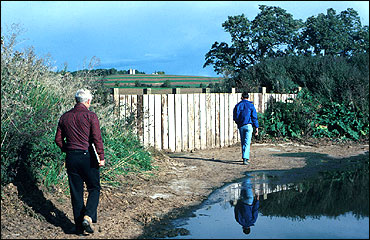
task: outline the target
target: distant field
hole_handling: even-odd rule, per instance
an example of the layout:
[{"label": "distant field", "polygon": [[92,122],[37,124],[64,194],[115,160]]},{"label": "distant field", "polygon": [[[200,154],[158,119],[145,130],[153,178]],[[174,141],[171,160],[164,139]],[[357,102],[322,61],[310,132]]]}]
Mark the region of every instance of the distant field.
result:
[{"label": "distant field", "polygon": [[[119,94],[122,95],[131,94],[135,95],[139,95],[143,94],[143,88],[119,88]],[[172,88],[151,88],[151,94],[171,94],[172,92]],[[196,93],[202,93],[202,88],[182,88],[180,91],[181,94]]]},{"label": "distant field", "polygon": [[135,87],[135,83],[138,82],[142,84],[152,85],[152,87],[159,87],[168,80],[171,86],[179,86],[197,88],[195,87],[200,87],[201,84],[205,85],[209,85],[211,83],[221,83],[223,80],[223,78],[195,76],[166,75],[136,74],[132,75],[112,75],[108,76],[103,79],[105,85],[111,87],[115,87],[118,83],[118,87],[129,88]]}]

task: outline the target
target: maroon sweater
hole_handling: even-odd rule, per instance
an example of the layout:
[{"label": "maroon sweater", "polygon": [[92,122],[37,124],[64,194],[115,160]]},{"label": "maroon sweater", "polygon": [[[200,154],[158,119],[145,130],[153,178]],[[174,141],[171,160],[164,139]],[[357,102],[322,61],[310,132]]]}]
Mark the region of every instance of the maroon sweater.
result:
[{"label": "maroon sweater", "polygon": [[89,146],[94,143],[101,160],[104,160],[104,151],[100,128],[99,121],[96,114],[93,112],[88,110],[86,106],[81,103],[79,103],[74,106],[74,108],[67,112],[62,115],[59,121],[55,138],[55,142],[58,146],[64,152],[72,150],[88,150]]}]

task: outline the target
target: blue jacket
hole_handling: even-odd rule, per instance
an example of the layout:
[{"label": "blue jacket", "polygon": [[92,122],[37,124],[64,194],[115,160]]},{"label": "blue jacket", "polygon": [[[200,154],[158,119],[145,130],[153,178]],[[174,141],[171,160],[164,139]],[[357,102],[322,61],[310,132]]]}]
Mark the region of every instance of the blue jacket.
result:
[{"label": "blue jacket", "polygon": [[259,126],[257,116],[257,112],[253,104],[253,102],[246,100],[242,100],[234,107],[233,114],[233,119],[236,123],[238,127],[239,128],[247,124],[251,124],[255,127],[258,128]]},{"label": "blue jacket", "polygon": [[241,226],[246,227],[254,226],[255,221],[256,222],[258,215],[259,204],[259,200],[255,200],[252,205],[245,204],[242,200],[238,200],[237,204],[234,209],[235,217],[236,220]]}]

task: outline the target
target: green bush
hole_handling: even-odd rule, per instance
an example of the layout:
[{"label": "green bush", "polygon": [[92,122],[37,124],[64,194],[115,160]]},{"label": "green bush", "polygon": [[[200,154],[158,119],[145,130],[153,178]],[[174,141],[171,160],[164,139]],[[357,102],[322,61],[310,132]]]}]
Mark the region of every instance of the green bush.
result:
[{"label": "green bush", "polygon": [[311,94],[306,90],[302,90],[294,101],[285,103],[273,101],[269,101],[265,113],[259,115],[261,134],[271,137],[298,139],[305,137],[314,137],[318,138],[325,137],[332,139],[344,139],[353,140],[368,139],[369,133],[369,123],[363,112],[357,110],[353,104],[341,104],[333,102],[322,103],[318,100],[313,98]]},{"label": "green bush", "polygon": [[369,123],[362,112],[356,110],[352,104],[347,105],[343,104],[335,103],[327,103],[320,108],[317,112],[314,117],[311,125],[313,129],[313,137],[328,137],[332,139],[337,138],[345,139],[356,140],[362,139],[368,137],[369,131]]},{"label": "green bush", "polygon": [[46,83],[46,78],[52,81],[53,77],[45,63],[46,59],[38,59],[31,47],[22,52],[14,51],[14,46],[16,42],[14,35],[8,38],[2,38],[4,41],[1,46],[1,149],[1,180],[3,185],[14,180],[18,170],[21,165],[25,166],[30,173],[35,176],[36,173],[47,160],[45,158],[33,159],[30,156],[37,155],[43,155],[44,150],[42,147],[45,141],[51,140],[47,137],[53,129],[58,113],[61,109],[61,98],[51,91]]},{"label": "green bush", "polygon": [[171,86],[171,81],[169,80],[165,80],[163,84],[162,83],[160,87],[166,88],[170,88]]},{"label": "green bush", "polygon": [[137,136],[133,131],[132,122],[130,122],[130,116],[125,119],[115,119],[108,122],[101,127],[103,141],[105,152],[105,158],[107,159],[106,166],[102,170],[101,175],[103,183],[117,184],[117,176],[126,174],[129,172],[140,172],[147,171],[152,169],[152,160],[150,152],[147,151],[140,142]]},{"label": "green bush", "polygon": [[268,102],[266,111],[262,115],[260,118],[260,124],[262,128],[263,134],[268,134],[270,137],[287,138],[297,139],[307,135],[310,131],[309,125],[309,121],[312,117],[312,111],[313,106],[307,105],[304,96],[304,92],[301,92],[298,96],[296,100],[291,100],[288,102],[278,102],[272,99]]}]

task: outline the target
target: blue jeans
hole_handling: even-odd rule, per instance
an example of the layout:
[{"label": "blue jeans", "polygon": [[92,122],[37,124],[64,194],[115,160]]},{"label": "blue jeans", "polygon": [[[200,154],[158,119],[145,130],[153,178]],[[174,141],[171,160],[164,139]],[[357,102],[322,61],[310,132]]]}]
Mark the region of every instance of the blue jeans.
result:
[{"label": "blue jeans", "polygon": [[248,125],[244,125],[241,127],[239,129],[241,141],[242,151],[242,158],[245,159],[249,159],[250,157],[250,147],[252,135],[253,129],[252,124],[246,124]]},{"label": "blue jeans", "polygon": [[253,187],[251,181],[251,177],[247,176],[243,181],[241,186],[241,190],[240,197],[245,204],[252,205],[254,200]]}]

